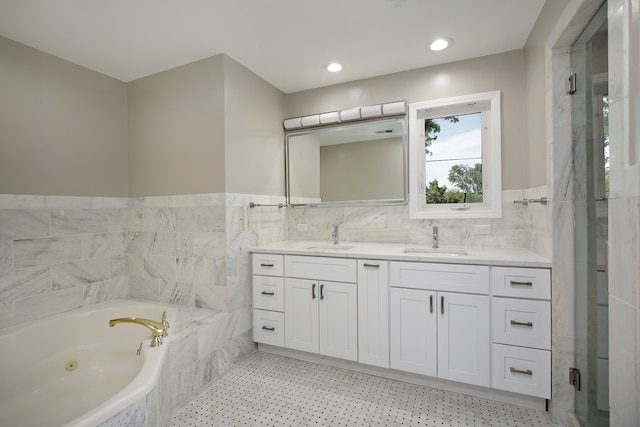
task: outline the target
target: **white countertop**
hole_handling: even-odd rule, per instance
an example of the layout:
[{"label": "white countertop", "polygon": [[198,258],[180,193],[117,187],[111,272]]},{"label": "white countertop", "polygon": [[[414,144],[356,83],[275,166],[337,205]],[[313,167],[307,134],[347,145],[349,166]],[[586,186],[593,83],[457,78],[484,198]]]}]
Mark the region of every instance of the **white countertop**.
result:
[{"label": "white countertop", "polygon": [[[418,245],[394,243],[341,242],[337,247],[329,241],[283,241],[275,243],[251,248],[249,252],[280,254],[373,259],[403,261],[414,261],[459,264],[546,268],[551,268],[551,261],[527,249],[517,248],[506,248],[449,246],[435,250],[427,245]],[[466,251],[466,255],[458,253]]]}]

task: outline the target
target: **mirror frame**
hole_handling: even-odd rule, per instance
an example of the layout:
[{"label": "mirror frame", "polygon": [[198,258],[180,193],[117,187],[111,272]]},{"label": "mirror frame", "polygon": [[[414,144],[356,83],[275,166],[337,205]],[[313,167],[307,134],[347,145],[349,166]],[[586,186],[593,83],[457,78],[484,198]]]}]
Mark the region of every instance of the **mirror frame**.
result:
[{"label": "mirror frame", "polygon": [[[409,200],[408,193],[408,131],[407,114],[381,117],[375,119],[371,119],[351,122],[345,122],[334,125],[292,130],[285,133],[285,181],[287,206],[292,208],[301,207],[333,207],[356,206],[374,206],[397,205],[407,205]],[[403,181],[403,196],[399,199],[367,199],[343,201],[302,203],[296,203],[292,202],[291,188],[290,177],[291,179],[290,137],[302,135],[314,134],[351,128],[355,126],[365,126],[376,123],[396,121],[401,118],[404,131],[402,141],[403,152],[402,157]]]}]

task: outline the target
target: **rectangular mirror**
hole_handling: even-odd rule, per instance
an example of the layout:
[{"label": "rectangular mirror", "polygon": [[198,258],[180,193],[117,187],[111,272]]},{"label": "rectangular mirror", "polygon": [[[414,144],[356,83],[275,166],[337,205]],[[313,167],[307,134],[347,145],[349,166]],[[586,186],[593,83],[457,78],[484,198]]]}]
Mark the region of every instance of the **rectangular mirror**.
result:
[{"label": "rectangular mirror", "polygon": [[301,206],[326,206],[407,204],[407,144],[406,117],[398,117],[349,123],[290,132],[286,136],[286,179],[288,205],[292,207]]}]

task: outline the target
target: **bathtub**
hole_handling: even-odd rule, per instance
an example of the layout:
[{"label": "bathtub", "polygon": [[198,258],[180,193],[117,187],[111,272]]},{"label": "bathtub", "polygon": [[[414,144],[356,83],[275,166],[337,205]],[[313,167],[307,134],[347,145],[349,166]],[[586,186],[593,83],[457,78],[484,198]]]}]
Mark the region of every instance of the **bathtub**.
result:
[{"label": "bathtub", "polygon": [[[109,328],[108,319],[123,317],[141,317],[159,321],[164,310],[171,325],[175,321],[177,310],[169,306],[128,300],[113,300],[103,303],[89,306],[34,322],[0,330],[0,426],[96,426],[146,396],[156,385],[171,335],[171,328],[164,344],[154,348],[150,347],[150,331],[141,325],[124,323]],[[136,354],[142,342],[140,355]]]}]

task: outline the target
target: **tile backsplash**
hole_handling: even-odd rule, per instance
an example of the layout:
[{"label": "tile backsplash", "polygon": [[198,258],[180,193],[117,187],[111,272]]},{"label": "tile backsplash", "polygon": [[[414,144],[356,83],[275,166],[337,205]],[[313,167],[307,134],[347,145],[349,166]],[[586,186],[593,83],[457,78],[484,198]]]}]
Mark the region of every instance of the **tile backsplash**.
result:
[{"label": "tile backsplash", "polygon": [[[550,205],[530,204],[526,205],[513,203],[517,200],[539,198],[546,195],[546,187],[524,190],[508,190],[502,192],[502,217],[493,219],[409,219],[409,206],[337,207],[319,208],[315,207],[288,209],[288,238],[294,240],[330,240],[334,224],[340,224],[340,239],[344,241],[363,242],[388,242],[425,245],[432,245],[432,226],[439,226],[439,240],[441,246],[474,246],[512,248],[528,248],[546,257],[550,257]],[[491,230],[490,234],[476,234],[475,225],[489,225]],[[307,231],[298,231],[298,224],[306,224]]]}]

